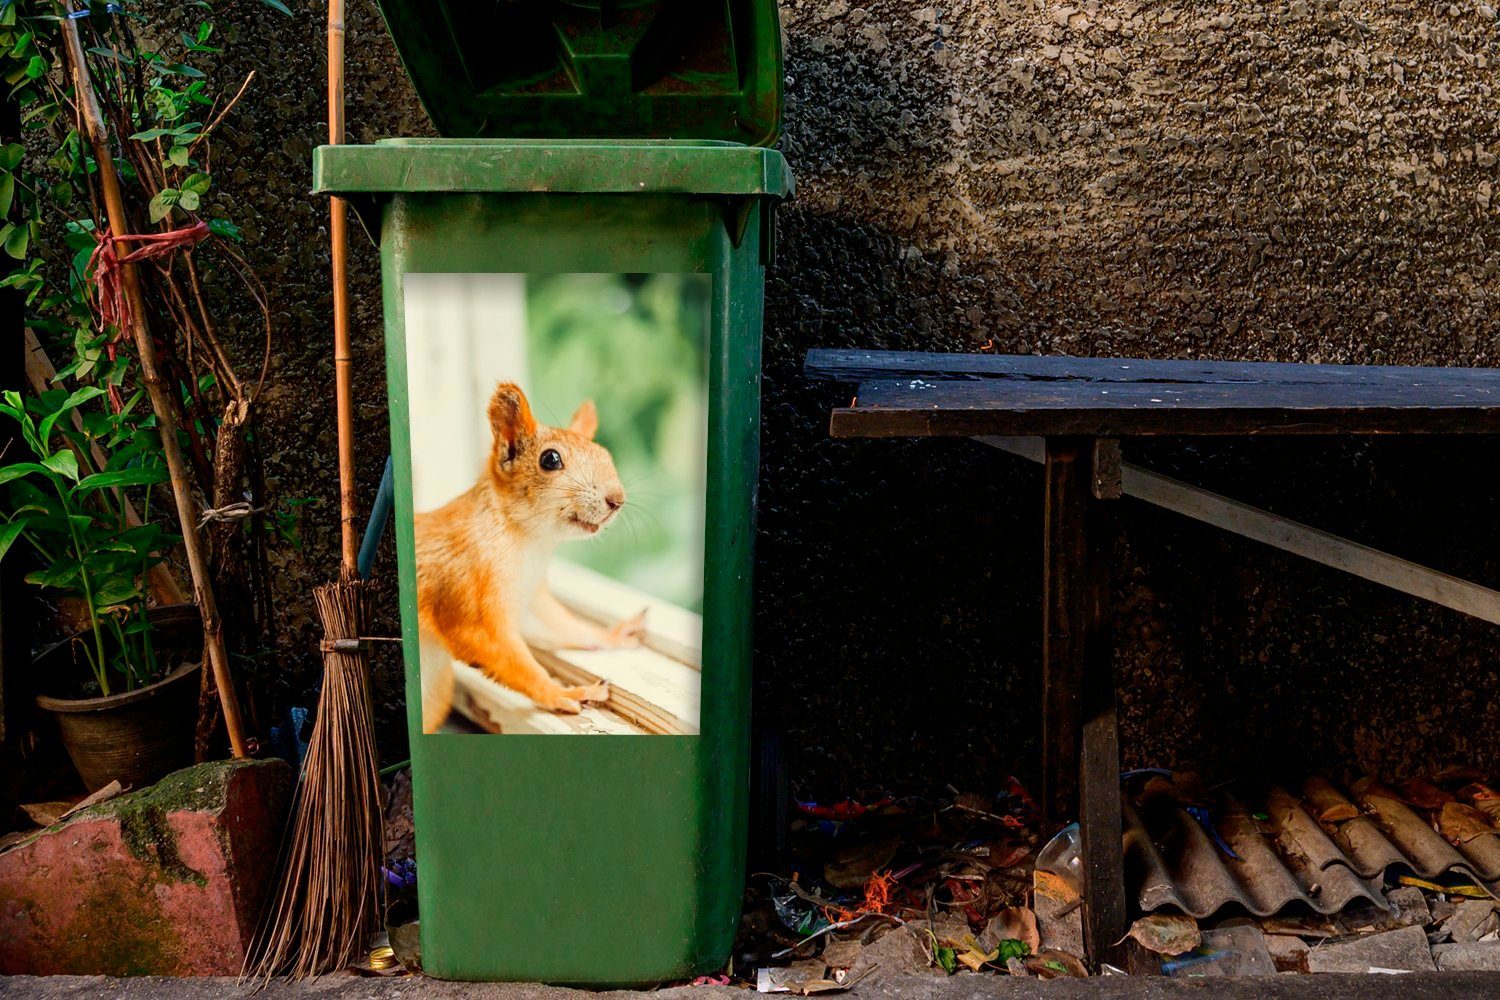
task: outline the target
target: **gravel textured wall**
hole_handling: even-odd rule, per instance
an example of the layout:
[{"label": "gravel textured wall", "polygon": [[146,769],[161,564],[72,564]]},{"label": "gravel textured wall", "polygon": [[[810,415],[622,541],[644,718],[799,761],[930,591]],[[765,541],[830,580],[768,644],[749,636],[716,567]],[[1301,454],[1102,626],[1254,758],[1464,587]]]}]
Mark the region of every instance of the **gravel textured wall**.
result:
[{"label": "gravel textured wall", "polygon": [[[1393,363],[1496,364],[1497,235],[1492,193],[1497,171],[1496,14],[1486,4],[1313,0],[1090,3],[796,0],[782,4],[788,45],[785,150],[799,177],[799,200],[782,214],[781,255],[769,284],[758,609],[758,712],[786,729],[797,790],[822,797],[882,784],[903,788],[992,787],[1007,772],[1036,776],[1040,477],[1034,467],[967,442],[828,442],[825,410],[841,393],[800,379],[800,355],[813,345]],[[1279,768],[1412,770],[1455,759],[1500,764],[1497,630],[1124,501],[1116,577],[1128,762],[1200,765],[1223,778]],[[279,494],[315,497],[304,553],[286,556],[281,595],[288,622],[277,700],[305,699],[317,676],[316,631],[306,593],[334,568],[336,526],[324,206],[309,196],[309,152],[321,131],[321,7],[300,2],[295,20],[248,13],[227,68],[261,71],[233,143],[241,209],[277,300],[279,352],[265,419]],[[1156,444],[1137,459],[1492,586],[1500,582],[1492,528],[1494,442]],[[430,131],[369,0],[358,0],[350,12],[350,129],[357,141]],[[365,493],[372,493],[385,451],[378,278],[374,253],[362,244],[355,258]],[[393,663],[380,669],[384,756],[403,757]]]}]

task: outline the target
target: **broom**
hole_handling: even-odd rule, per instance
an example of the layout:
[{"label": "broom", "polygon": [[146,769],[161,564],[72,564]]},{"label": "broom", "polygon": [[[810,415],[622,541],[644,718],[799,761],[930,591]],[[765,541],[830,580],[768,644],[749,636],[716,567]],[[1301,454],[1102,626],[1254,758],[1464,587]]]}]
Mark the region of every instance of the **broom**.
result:
[{"label": "broom", "polygon": [[[297,979],[342,970],[357,958],[380,925],[383,887],[380,870],[383,836],[378,765],[374,742],[368,665],[363,637],[369,616],[369,597],[357,573],[352,395],[347,284],[346,204],[337,197],[331,199],[331,247],[341,524],[341,572],[339,581],[315,588],[315,601],[323,629],[324,680],[317,713],[296,795],[291,838],[282,862],[282,876],[274,901],[247,958],[247,975],[266,979],[282,973]],[[328,12],[328,116],[330,145],[343,143],[343,1],[330,0]]]}]

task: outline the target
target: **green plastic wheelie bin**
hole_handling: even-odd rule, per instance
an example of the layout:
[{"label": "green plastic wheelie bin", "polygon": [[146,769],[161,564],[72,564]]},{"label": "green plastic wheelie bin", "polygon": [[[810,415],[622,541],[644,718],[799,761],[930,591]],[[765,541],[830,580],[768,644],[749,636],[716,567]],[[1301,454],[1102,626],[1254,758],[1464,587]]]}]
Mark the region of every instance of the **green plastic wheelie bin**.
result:
[{"label": "green plastic wheelie bin", "polygon": [[764,272],[772,254],[774,207],[791,192],[791,173],[776,150],[782,73],[779,23],[773,2],[380,0],[389,30],[440,137],[316,149],[314,190],[345,198],[380,245],[423,967],[437,978],[621,985],[664,982],[723,968],[739,920],[747,826],[753,522],[758,458],[760,351]]}]

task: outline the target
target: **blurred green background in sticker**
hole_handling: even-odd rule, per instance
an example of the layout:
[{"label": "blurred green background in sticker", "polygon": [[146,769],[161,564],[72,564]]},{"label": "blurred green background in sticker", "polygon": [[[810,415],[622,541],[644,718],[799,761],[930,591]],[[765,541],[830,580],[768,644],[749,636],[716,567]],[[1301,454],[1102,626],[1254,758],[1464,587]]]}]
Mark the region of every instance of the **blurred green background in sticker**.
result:
[{"label": "blurred green background in sticker", "polygon": [[564,426],[578,403],[593,397],[601,417],[597,440],[611,451],[629,499],[619,522],[593,539],[566,546],[559,555],[691,611],[702,611],[702,598],[707,416],[706,348],[711,290],[706,274],[607,274],[529,274],[526,279],[527,352],[532,400],[538,420]]}]

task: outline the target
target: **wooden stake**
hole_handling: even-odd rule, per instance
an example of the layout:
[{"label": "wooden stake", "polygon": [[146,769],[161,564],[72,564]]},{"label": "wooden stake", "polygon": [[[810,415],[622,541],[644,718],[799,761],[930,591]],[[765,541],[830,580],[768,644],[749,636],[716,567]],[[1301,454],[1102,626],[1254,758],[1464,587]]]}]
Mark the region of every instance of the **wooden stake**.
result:
[{"label": "wooden stake", "polygon": [[[357,576],[358,541],[355,518],[355,474],[352,387],[352,354],[350,344],[347,266],[347,209],[344,200],[335,196],[330,199],[331,270],[333,290],[334,358],[336,393],[341,529],[341,577],[347,581]],[[327,30],[328,64],[328,112],[329,144],[338,145],[345,142],[344,107],[344,0],[330,0]]]},{"label": "wooden stake", "polygon": [[[176,404],[157,367],[155,346],[148,324],[146,306],[135,266],[122,262],[122,283],[131,314],[130,331],[137,351],[143,379],[156,415],[196,602],[203,622],[205,652],[217,686],[233,755],[238,758],[248,756],[238,702],[229,667],[211,580],[198,535],[197,514],[191,492],[190,474],[179,445]],[[76,21],[65,17],[61,23],[82,121],[95,158],[110,230],[115,239],[131,234],[111,149],[107,128],[88,73]],[[116,256],[123,258],[128,252],[116,242]],[[72,2],[65,0],[64,11],[72,14]]]}]

